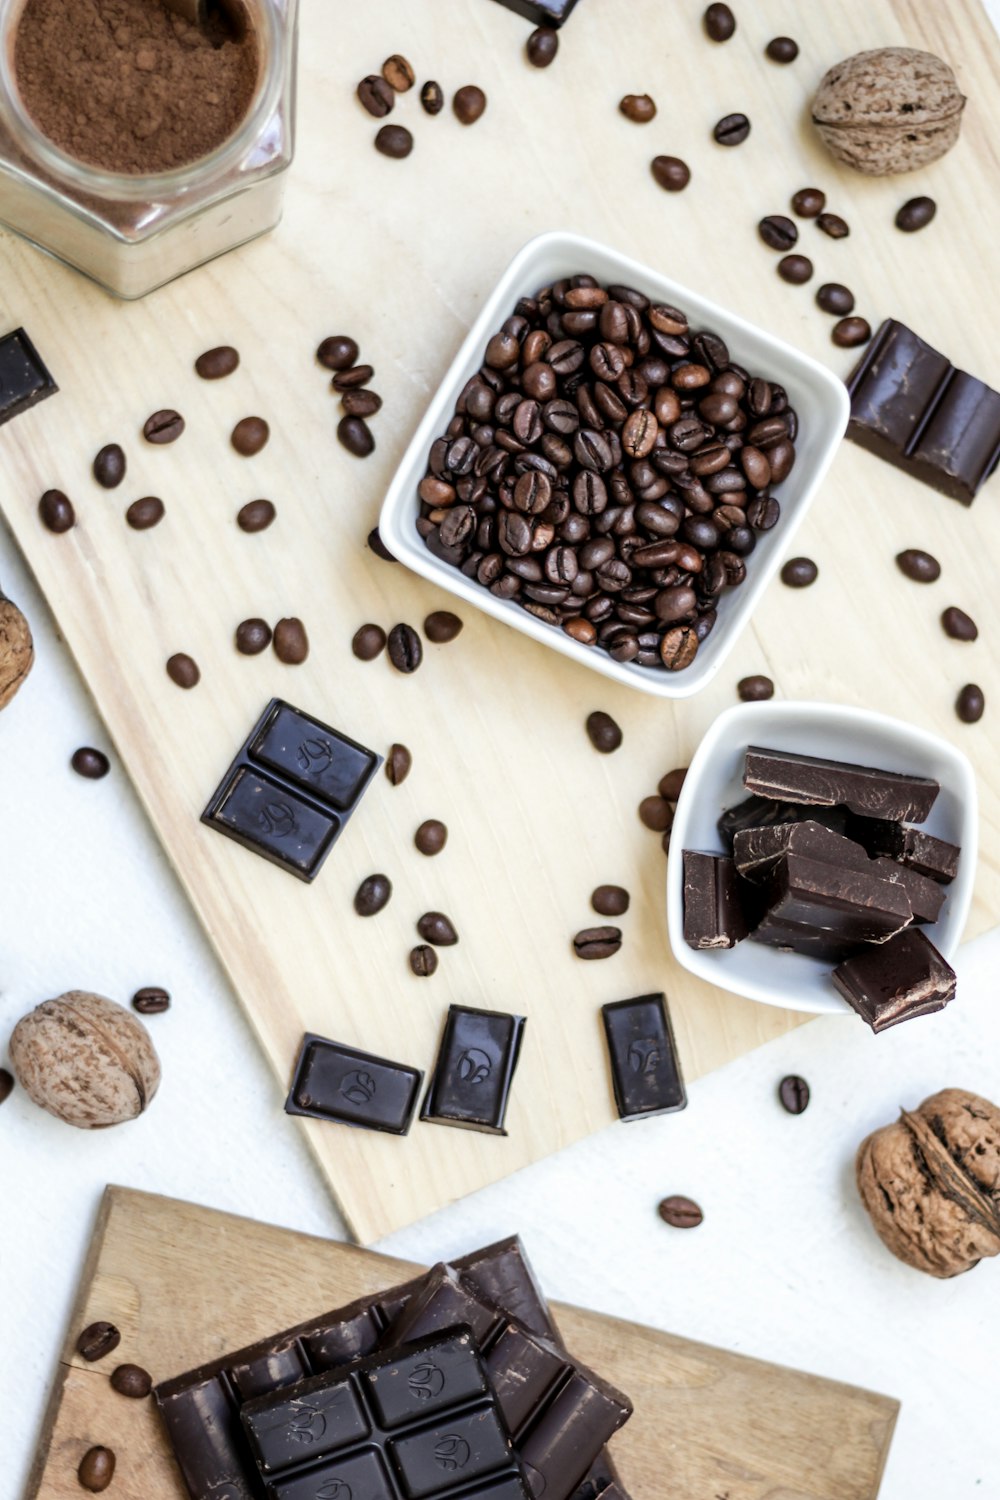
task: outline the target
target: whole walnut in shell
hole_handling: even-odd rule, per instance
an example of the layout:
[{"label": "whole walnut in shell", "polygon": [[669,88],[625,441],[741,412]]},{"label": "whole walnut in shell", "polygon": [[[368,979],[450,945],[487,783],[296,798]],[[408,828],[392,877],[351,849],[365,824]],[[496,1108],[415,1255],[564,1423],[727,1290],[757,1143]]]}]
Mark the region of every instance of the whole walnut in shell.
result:
[{"label": "whole walnut in shell", "polygon": [[34,660],[33,642],[28,622],[20,610],[0,593],[0,709],[6,706],[17,692],[30,671]]},{"label": "whole walnut in shell", "polygon": [[946,1089],[926,1099],[913,1114],[902,1110],[900,1120],[871,1134],[859,1148],[856,1164],[858,1189],[876,1230],[889,1250],[908,1265],[940,1278],[949,1278],[974,1267],[983,1258],[1000,1254],[1000,1109],[985,1099],[959,1089]]},{"label": "whole walnut in shell", "polygon": [[812,106],[812,120],[825,146],[836,159],[866,175],[881,176],[911,171],[942,157],[958,140],[965,101],[950,66],[933,54],[909,48],[892,47],[859,53],[835,65],[825,74]]},{"label": "whole walnut in shell", "polygon": [[103,1128],[130,1120],[142,1113],[156,1093],[160,1080],[160,1063],[145,1026],[120,1005],[104,997],[81,991],[73,991],[44,1002],[18,1022],[10,1041],[10,1054],[17,1080],[36,1104],[67,1123],[85,1129]]}]

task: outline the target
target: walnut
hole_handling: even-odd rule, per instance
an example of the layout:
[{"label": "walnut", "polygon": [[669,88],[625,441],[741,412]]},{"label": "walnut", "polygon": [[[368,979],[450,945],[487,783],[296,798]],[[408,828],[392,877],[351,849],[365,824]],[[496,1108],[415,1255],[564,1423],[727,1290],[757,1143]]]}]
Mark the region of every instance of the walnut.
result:
[{"label": "walnut", "polygon": [[28,622],[17,606],[0,594],[0,709],[4,708],[15,695],[30,671],[34,660],[33,642]]},{"label": "walnut", "polygon": [[940,1278],[952,1277],[974,1267],[983,1258],[1000,1254],[1000,1107],[960,1089],[946,1089],[925,1100],[913,1114],[902,1110],[900,1120],[871,1134],[859,1148],[856,1164],[858,1189],[876,1230],[889,1250],[909,1265]]},{"label": "walnut", "polygon": [[951,67],[933,54],[909,48],[892,47],[859,53],[835,65],[825,74],[813,103],[812,120],[824,144],[836,159],[867,175],[882,176],[914,170],[943,156],[958,140],[965,101]]},{"label": "walnut", "polygon": [[148,1033],[142,1023],[116,1002],[88,992],[74,991],[44,1002],[18,1022],[10,1040],[10,1055],[17,1078],[34,1102],[70,1125],[90,1129],[110,1126],[138,1117],[151,1101],[160,1083],[160,1063]]}]

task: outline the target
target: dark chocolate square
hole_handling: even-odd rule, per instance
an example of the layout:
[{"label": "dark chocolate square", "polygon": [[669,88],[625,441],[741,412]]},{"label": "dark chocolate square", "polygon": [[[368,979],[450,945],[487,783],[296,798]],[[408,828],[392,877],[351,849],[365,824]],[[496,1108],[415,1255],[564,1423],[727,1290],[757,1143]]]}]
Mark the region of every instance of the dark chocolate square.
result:
[{"label": "dark chocolate square", "polygon": [[602,1013],[610,1059],[614,1094],[620,1118],[630,1120],[686,1108],[687,1101],[665,998],[662,992],[605,1005]]},{"label": "dark chocolate square", "polygon": [[421,1070],[370,1055],[314,1034],[305,1034],[297,1061],[291,1088],[285,1104],[285,1113],[332,1121],[356,1127],[403,1135],[409,1130],[423,1077]]},{"label": "dark chocolate square", "polygon": [[525,1021],[523,1017],[487,1010],[450,1006],[436,1065],[421,1113],[421,1120],[505,1135],[504,1123],[513,1076],[518,1060]]},{"label": "dark chocolate square", "polygon": [[58,387],[24,329],[20,328],[0,338],[0,426],[58,391]]}]

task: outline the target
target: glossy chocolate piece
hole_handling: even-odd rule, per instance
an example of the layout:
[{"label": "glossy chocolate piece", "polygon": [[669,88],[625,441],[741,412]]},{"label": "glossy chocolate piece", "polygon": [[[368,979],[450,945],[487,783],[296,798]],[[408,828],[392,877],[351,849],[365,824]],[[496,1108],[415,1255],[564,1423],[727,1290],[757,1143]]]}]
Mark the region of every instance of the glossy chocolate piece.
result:
[{"label": "glossy chocolate piece", "polygon": [[872,862],[883,876],[901,887],[909,901],[915,923],[932,923],[937,921],[946,898],[946,892],[943,886],[914,869],[889,858],[879,857]]},{"label": "glossy chocolate piece", "polygon": [[272,699],[228,770],[200,820],[305,881],[312,882],[383,759],[346,736],[279,699]]},{"label": "glossy chocolate piece", "polygon": [[734,839],[734,861],[736,869],[743,878],[755,882],[761,882],[770,874],[787,854],[794,853],[804,857],[858,869],[869,869],[871,862],[865,850],[850,839],[810,819],[803,821],[738,831]]},{"label": "glossy chocolate piece", "polygon": [[766,797],[752,795],[722,813],[717,824],[722,841],[729,851],[733,851],[735,835],[742,829],[766,827],[810,819],[838,832],[845,832],[848,817],[846,809],[838,807],[808,807],[804,804],[774,800]]},{"label": "glossy chocolate piece", "polygon": [[907,1020],[943,1009],[954,997],[956,990],[956,974],[921,930],[910,928],[880,946],[867,949],[842,963],[833,972],[833,981],[840,994],[876,1033]]},{"label": "glossy chocolate piece", "polygon": [[1000,459],[1000,393],[956,367],[903,324],[891,318],[884,322],[848,382],[852,410],[846,434],[854,441],[945,494],[969,505]]},{"label": "glossy chocolate piece", "polygon": [[918,829],[879,819],[851,816],[848,826],[848,834],[872,856],[883,856],[895,860],[932,880],[948,885],[957,874],[960,848],[948,842],[934,837]]},{"label": "glossy chocolate piece", "polygon": [[285,1109],[285,1113],[405,1136],[410,1127],[423,1077],[421,1070],[373,1056],[308,1032],[303,1039]]},{"label": "glossy chocolate piece", "polygon": [[19,328],[0,338],[0,426],[41,402],[59,389],[31,340],[23,328]]},{"label": "glossy chocolate piece", "polygon": [[730,949],[747,936],[749,928],[740,893],[737,871],[733,859],[727,856],[691,850],[683,850],[683,883],[684,939],[689,946],[698,950]]},{"label": "glossy chocolate piece", "polygon": [[665,997],[661,992],[602,1006],[602,1015],[609,1055],[615,1100],[620,1118],[627,1121],[686,1108],[687,1100]]},{"label": "glossy chocolate piece", "polygon": [[578,0],[498,0],[503,6],[530,21],[536,26],[560,27],[569,17]]},{"label": "glossy chocolate piece", "polygon": [[853,868],[787,853],[760,885],[767,910],[751,934],[754,941],[836,962],[851,956],[862,944],[883,942],[912,921],[912,910],[904,888],[874,869]]},{"label": "glossy chocolate piece", "polygon": [[422,1120],[506,1136],[504,1124],[511,1086],[521,1047],[525,1018],[504,1013],[452,1005],[449,1010],[438,1057],[421,1113]]},{"label": "glossy chocolate piece", "polygon": [[750,745],[746,753],[744,784],[748,790],[762,796],[817,806],[843,806],[855,813],[892,820],[924,822],[929,814],[940,789],[935,780],[842,762]]}]

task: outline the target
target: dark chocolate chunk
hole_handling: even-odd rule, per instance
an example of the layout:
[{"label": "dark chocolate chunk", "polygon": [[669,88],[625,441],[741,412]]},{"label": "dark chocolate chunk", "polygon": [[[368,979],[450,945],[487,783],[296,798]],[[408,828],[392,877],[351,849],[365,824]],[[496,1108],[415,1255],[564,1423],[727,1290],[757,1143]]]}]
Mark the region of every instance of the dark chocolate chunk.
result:
[{"label": "dark chocolate chunk", "polygon": [[411,1124],[423,1075],[420,1070],[373,1056],[308,1032],[304,1037],[296,1064],[291,1088],[285,1104],[285,1112],[405,1136]]},{"label": "dark chocolate chunk", "polygon": [[810,819],[738,831],[733,842],[735,866],[741,876],[752,881],[760,881],[767,877],[786,854],[792,853],[850,868],[868,869],[871,862],[865,850],[849,838]]},{"label": "dark chocolate chunk", "polygon": [[698,950],[730,949],[746,937],[749,929],[741,898],[734,861],[727,856],[685,849],[683,855],[684,940],[689,946]]},{"label": "dark chocolate chunk", "polygon": [[734,846],[735,835],[742,829],[767,827],[808,819],[840,833],[845,831],[847,820],[846,810],[838,807],[812,807],[805,804],[778,801],[765,797],[752,795],[723,812],[718,821],[717,827],[724,844],[731,851]]},{"label": "dark chocolate chunk", "polygon": [[856,869],[787,853],[761,884],[766,910],[751,935],[751,940],[834,962],[850,957],[863,943],[881,943],[912,922],[912,909],[904,888],[884,876],[877,868]]},{"label": "dark chocolate chunk", "polygon": [[630,1120],[686,1108],[687,1100],[665,998],[662,992],[602,1006],[602,1014],[610,1059],[615,1099],[620,1118]]},{"label": "dark chocolate chunk", "polygon": [[498,0],[504,7],[527,19],[537,26],[547,26],[557,28],[566,21],[575,7],[577,0]]},{"label": "dark chocolate chunk", "polygon": [[952,881],[957,873],[960,847],[927,834],[920,829],[903,826],[897,822],[852,815],[848,818],[847,835],[863,847],[871,857],[885,856],[902,864],[933,880],[946,884]]},{"label": "dark chocolate chunk", "polygon": [[0,338],[0,426],[58,391],[58,387],[39,355],[34,345],[22,327]]},{"label": "dark chocolate chunk", "polygon": [[910,903],[914,923],[932,923],[937,921],[946,898],[946,893],[942,885],[904,864],[888,858],[879,857],[873,863],[883,876],[901,887]]},{"label": "dark chocolate chunk", "polygon": [[504,1124],[511,1086],[519,1055],[525,1021],[523,1017],[499,1012],[452,1005],[449,1010],[439,1054],[421,1113],[422,1120],[468,1128],[505,1136]]},{"label": "dark chocolate chunk", "polygon": [[956,991],[956,974],[921,930],[910,928],[881,945],[864,950],[839,965],[832,977],[838,991],[876,1033],[912,1018],[941,1010],[953,999]]},{"label": "dark chocolate chunk", "polygon": [[844,806],[856,813],[887,819],[926,821],[940,789],[935,780],[842,762],[750,745],[746,754],[744,785],[749,791],[768,797],[821,806]]}]

